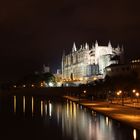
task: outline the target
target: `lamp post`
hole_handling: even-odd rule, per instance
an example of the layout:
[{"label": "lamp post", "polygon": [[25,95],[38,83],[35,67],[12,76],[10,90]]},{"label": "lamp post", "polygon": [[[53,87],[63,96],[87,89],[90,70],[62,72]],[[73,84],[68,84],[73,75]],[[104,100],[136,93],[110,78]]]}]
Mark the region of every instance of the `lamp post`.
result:
[{"label": "lamp post", "polygon": [[[118,92],[116,93],[118,97],[120,96],[120,92]],[[118,101],[117,102],[118,104]]]},{"label": "lamp post", "polygon": [[136,94],[135,94],[137,98],[137,102],[138,104],[139,93],[137,91]]},{"label": "lamp post", "polygon": [[122,105],[123,107],[124,103],[124,100],[122,91],[121,90],[117,92],[117,95],[120,96],[121,94]]},{"label": "lamp post", "polygon": [[136,89],[133,89],[132,91],[132,95],[131,98],[132,96],[131,100],[133,104],[133,96],[136,92]]}]

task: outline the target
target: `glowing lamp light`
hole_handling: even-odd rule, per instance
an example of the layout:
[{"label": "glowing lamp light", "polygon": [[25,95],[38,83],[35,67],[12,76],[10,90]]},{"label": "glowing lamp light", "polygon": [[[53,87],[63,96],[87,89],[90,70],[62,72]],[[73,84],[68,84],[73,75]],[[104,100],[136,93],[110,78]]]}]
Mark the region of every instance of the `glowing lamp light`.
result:
[{"label": "glowing lamp light", "polygon": [[136,96],[139,97],[139,93],[137,91]]},{"label": "glowing lamp light", "polygon": [[120,89],[119,93],[121,94],[122,92]]},{"label": "glowing lamp light", "polygon": [[121,93],[119,92],[117,92],[118,97]]},{"label": "glowing lamp light", "polygon": [[40,86],[43,87],[43,83],[42,82]]},{"label": "glowing lamp light", "polygon": [[84,79],[82,77],[78,79],[81,81]]},{"label": "glowing lamp light", "polygon": [[48,85],[51,87],[53,87],[55,85],[51,82],[50,81]]},{"label": "glowing lamp light", "polygon": [[134,89],[131,91],[134,93],[137,91]]},{"label": "glowing lamp light", "polygon": [[26,86],[27,85],[23,85],[24,89]]},{"label": "glowing lamp light", "polygon": [[86,90],[82,91],[85,93],[86,93]]},{"label": "glowing lamp light", "polygon": [[122,92],[121,90],[117,92],[118,97]]},{"label": "glowing lamp light", "polygon": [[98,79],[95,77],[92,79],[95,81]]}]

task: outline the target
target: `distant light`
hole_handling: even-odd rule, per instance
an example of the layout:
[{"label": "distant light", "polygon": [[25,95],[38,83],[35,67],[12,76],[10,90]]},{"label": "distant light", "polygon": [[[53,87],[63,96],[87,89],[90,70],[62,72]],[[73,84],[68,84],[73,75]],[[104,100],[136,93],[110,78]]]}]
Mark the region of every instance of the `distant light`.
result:
[{"label": "distant light", "polygon": [[18,86],[15,85],[12,87],[16,88]]},{"label": "distant light", "polygon": [[34,87],[33,83],[31,86]]},{"label": "distant light", "polygon": [[82,77],[78,80],[82,81],[84,79]]},{"label": "distant light", "polygon": [[119,92],[117,92],[118,97],[121,93]]},{"label": "distant light", "polygon": [[119,93],[121,94],[122,92],[120,89]]},{"label": "distant light", "polygon": [[96,78],[95,76],[93,79],[94,81],[98,79]]},{"label": "distant light", "polygon": [[86,93],[86,90],[82,91],[85,93]]},{"label": "distant light", "polygon": [[137,91],[134,89],[131,91],[134,93]]},{"label": "distant light", "polygon": [[52,87],[55,85],[51,82],[49,82],[49,86]]},{"label": "distant light", "polygon": [[26,87],[26,85],[23,85],[23,87]]},{"label": "distant light", "polygon": [[105,70],[110,71],[111,71],[111,68],[108,68]]},{"label": "distant light", "polygon": [[138,91],[136,94],[137,98],[139,95]]}]

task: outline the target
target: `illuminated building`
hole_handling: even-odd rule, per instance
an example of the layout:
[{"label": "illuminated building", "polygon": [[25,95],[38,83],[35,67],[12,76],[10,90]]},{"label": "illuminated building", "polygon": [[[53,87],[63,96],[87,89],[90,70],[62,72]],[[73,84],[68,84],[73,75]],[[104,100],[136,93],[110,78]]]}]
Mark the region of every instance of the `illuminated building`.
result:
[{"label": "illuminated building", "polygon": [[113,77],[119,76],[122,77],[128,77],[133,75],[134,77],[134,75],[138,77],[136,78],[139,78],[140,80],[140,59],[134,59],[136,60],[132,60],[130,63],[126,64],[115,65],[111,65],[105,68],[104,77],[106,76]]},{"label": "illuminated building", "polygon": [[75,43],[74,43],[72,48],[72,52],[68,54],[63,53],[62,60],[62,76],[64,80],[83,80],[95,75],[103,75],[104,73],[104,68],[112,64],[118,64],[123,62],[123,55],[124,51],[122,46],[121,49],[118,45],[116,48],[112,47],[111,43],[109,42],[107,46],[99,46],[97,40],[95,44],[96,45],[92,45],[91,49],[87,43],[85,45],[81,45],[79,49],[77,48]]},{"label": "illuminated building", "polygon": [[50,72],[50,67],[45,65],[44,63],[43,65],[43,69],[42,73],[46,73]]}]

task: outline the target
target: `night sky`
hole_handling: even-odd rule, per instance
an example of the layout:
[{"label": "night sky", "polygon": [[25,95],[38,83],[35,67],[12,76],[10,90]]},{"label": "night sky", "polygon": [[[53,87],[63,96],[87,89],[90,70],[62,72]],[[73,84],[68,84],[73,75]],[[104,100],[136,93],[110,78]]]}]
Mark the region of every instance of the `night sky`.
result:
[{"label": "night sky", "polygon": [[99,45],[107,45],[109,39],[115,47],[119,44],[124,46],[126,58],[129,59],[139,57],[140,49],[140,9],[138,1],[120,0],[21,0],[4,0],[0,2],[0,71],[0,82],[10,80],[15,80],[29,73],[39,70],[43,64],[49,65],[53,72],[58,68],[60,68],[61,56],[64,49],[67,53],[71,48],[74,41],[78,46],[86,42],[90,44],[96,40],[98,40]]}]

